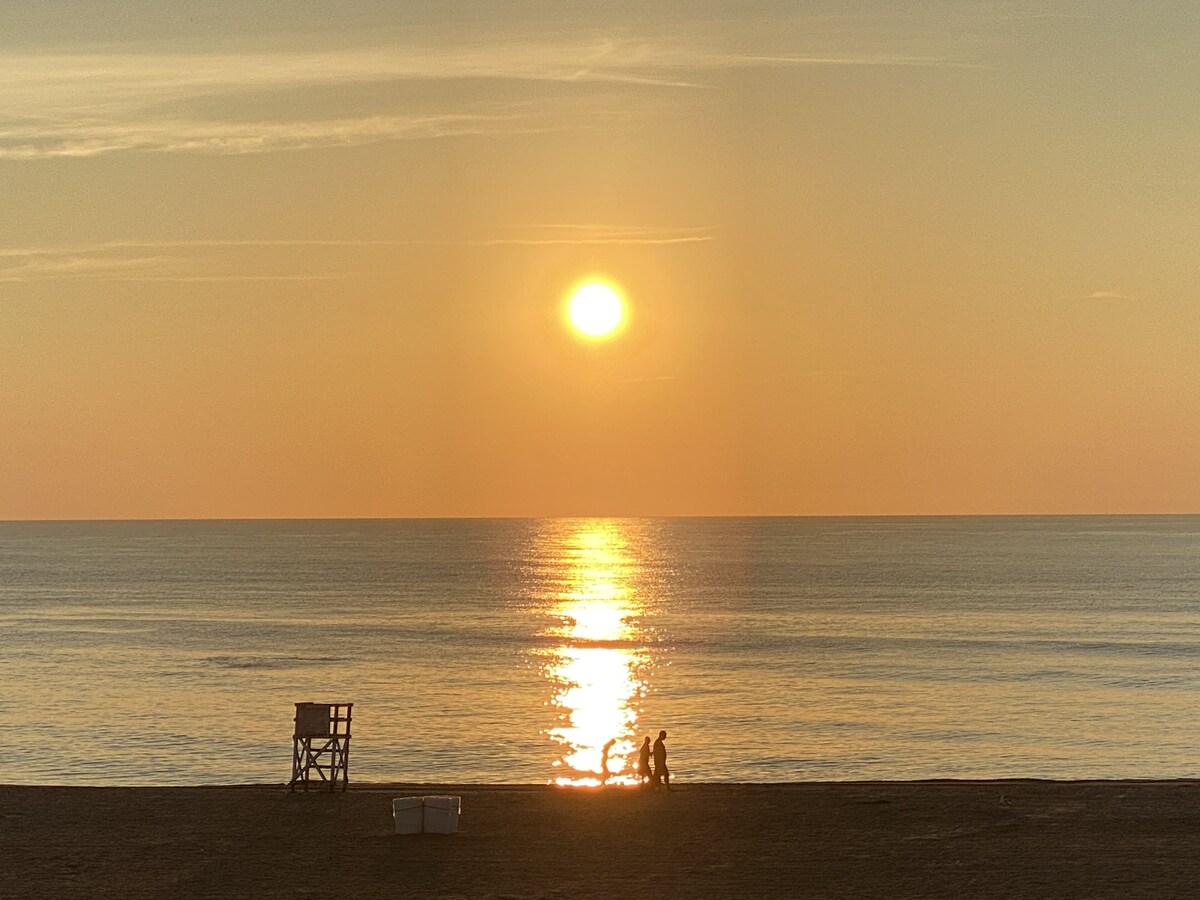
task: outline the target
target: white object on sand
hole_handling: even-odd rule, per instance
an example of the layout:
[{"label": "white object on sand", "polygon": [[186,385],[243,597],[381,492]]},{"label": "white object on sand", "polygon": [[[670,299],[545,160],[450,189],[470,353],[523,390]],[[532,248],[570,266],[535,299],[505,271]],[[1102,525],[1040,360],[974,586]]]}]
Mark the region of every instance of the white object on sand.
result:
[{"label": "white object on sand", "polygon": [[400,834],[412,834],[421,833],[423,829],[423,797],[405,797],[393,799],[393,814],[395,822],[395,833]]},{"label": "white object on sand", "polygon": [[395,833],[402,834],[437,833],[443,834],[456,833],[458,826],[458,821],[461,810],[461,798],[457,796],[426,796],[397,798],[393,799],[393,814],[395,822]]},{"label": "white object on sand", "polygon": [[424,796],[423,801],[423,832],[428,833],[436,833],[447,834],[456,832],[458,827],[458,821],[461,810],[461,798],[457,796]]}]

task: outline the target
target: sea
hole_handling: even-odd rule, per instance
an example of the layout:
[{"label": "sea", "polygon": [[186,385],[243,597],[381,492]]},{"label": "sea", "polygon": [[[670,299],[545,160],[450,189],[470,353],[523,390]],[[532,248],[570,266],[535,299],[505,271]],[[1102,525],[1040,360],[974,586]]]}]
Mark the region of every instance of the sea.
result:
[{"label": "sea", "polygon": [[1180,778],[1200,775],[1200,517],[730,518],[0,522],[0,782],[77,785],[189,785],[287,782],[291,772],[295,703],[352,703],[350,781],[597,785],[603,765],[617,784],[632,781],[637,745],[664,730],[674,782],[766,782],[1028,777],[1061,779]]}]

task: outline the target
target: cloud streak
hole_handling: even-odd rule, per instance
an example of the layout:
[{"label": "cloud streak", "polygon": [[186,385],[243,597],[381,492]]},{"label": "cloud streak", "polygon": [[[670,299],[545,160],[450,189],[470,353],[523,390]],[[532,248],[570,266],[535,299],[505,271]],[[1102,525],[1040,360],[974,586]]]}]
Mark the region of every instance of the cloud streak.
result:
[{"label": "cloud streak", "polygon": [[509,236],[465,242],[483,246],[522,245],[608,245],[613,244],[636,245],[665,245],[709,242],[716,239],[715,230],[711,227],[669,228],[650,228],[639,226],[620,226],[560,224],[556,225],[535,225],[513,230],[533,232],[530,236]]},{"label": "cloud streak", "polygon": [[[119,278],[160,266],[162,260],[157,257],[80,256],[68,250],[60,254],[25,254],[21,262],[14,265],[0,266],[0,283],[22,283],[32,281]],[[20,257],[22,254],[2,254]]]},{"label": "cloud streak", "polygon": [[1105,290],[1095,291],[1085,297],[1084,300],[1102,300],[1125,301],[1132,301],[1134,298],[1118,292]]},{"label": "cloud streak", "polygon": [[209,153],[225,155],[327,147],[348,147],[388,140],[420,139],[519,130],[519,117],[451,114],[436,116],[372,116],[360,118],[307,121],[220,122],[168,119],[153,121],[72,121],[0,127],[0,160],[26,160],[44,158],[82,158],[124,151]]},{"label": "cloud streak", "polygon": [[377,248],[415,248],[433,246],[487,247],[560,245],[604,245],[659,246],[716,241],[715,228],[584,224],[553,224],[514,227],[504,236],[461,239],[239,239],[127,240],[40,246],[0,247],[0,277],[0,284],[18,284],[47,281],[113,281],[132,282],[165,281],[187,282],[335,280],[373,274],[362,270],[311,273],[211,272],[217,261],[209,251],[232,250],[283,250],[309,248],[336,251]]},{"label": "cloud streak", "polygon": [[[622,39],[535,44],[515,42],[447,48],[425,46],[321,52],[136,54],[23,54],[0,56],[0,160],[21,161],[51,158],[84,158],[124,152],[242,154],[357,145],[387,141],[535,131],[582,126],[562,97],[527,102],[524,109],[497,114],[498,102],[461,99],[436,110],[387,110],[401,83],[485,81],[612,87],[635,93],[689,90],[704,86],[706,73],[739,68],[821,66],[942,66],[963,64],[953,59],[877,53],[759,55],[717,49],[681,39],[642,40]],[[320,117],[295,94],[315,87],[357,91],[372,108],[356,116]],[[270,113],[249,119],[234,112],[250,96]]]}]

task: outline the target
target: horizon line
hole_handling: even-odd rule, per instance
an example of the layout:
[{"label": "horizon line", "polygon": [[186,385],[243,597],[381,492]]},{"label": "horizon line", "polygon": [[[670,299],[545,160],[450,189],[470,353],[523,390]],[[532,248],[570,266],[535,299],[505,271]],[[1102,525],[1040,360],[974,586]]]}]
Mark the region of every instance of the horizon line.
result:
[{"label": "horizon line", "polygon": [[672,514],[653,515],[647,514],[614,515],[604,514],[534,515],[441,515],[415,516],[260,516],[156,517],[0,518],[0,525],[17,524],[56,524],[179,523],[218,522],[236,523],[259,522],[403,522],[426,521],[516,521],[602,519],[634,520],[677,519],[966,519],[1009,519],[1028,518],[1051,519],[1082,518],[1179,518],[1200,517],[1198,512],[1017,513],[860,513]]}]

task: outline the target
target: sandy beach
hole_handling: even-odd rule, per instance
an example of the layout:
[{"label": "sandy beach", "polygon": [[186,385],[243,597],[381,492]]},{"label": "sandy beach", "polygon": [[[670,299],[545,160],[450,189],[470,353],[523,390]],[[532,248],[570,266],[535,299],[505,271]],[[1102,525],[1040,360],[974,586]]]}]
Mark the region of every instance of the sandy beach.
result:
[{"label": "sandy beach", "polygon": [[[763,785],[681,785],[670,793],[618,788],[596,791],[533,786],[353,785],[346,794],[290,793],[284,787],[136,788],[0,787],[0,854],[8,897],[20,898],[348,897],[353,898],[444,897],[544,898],[619,897],[1194,897],[1200,880],[1200,783],[1006,781]],[[459,794],[464,807],[456,835],[394,835],[391,798],[436,793]]]}]

